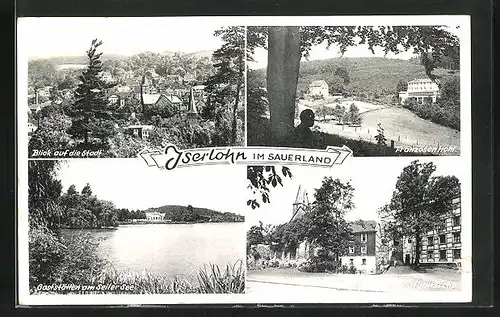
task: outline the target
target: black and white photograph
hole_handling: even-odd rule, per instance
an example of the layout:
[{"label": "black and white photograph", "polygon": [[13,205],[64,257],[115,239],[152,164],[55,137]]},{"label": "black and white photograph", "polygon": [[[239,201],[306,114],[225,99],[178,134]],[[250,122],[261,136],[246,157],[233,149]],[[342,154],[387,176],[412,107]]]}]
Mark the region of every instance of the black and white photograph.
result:
[{"label": "black and white photograph", "polygon": [[302,26],[247,26],[247,48],[248,146],[279,146],[324,149],[328,146],[348,146],[358,156],[460,155],[460,42],[461,30],[459,25],[394,25]]},{"label": "black and white photograph", "polygon": [[244,54],[245,27],[219,25],[215,19],[160,18],[22,18],[19,24],[19,40],[25,45],[19,49],[27,64],[26,100],[22,99],[19,106],[19,112],[27,113],[28,157],[39,158],[134,157],[145,147],[162,148],[171,143],[180,148],[190,148],[220,146],[243,146],[245,137],[244,74],[245,67]]},{"label": "black and white photograph", "polygon": [[[470,254],[471,210],[462,208],[462,180],[465,175],[455,159],[383,158],[367,164],[366,160],[351,161],[344,166],[330,170],[290,167],[280,181],[281,186],[267,190],[268,196],[258,207],[247,213],[247,295],[260,300],[272,294],[275,301],[293,302],[299,298],[301,302],[376,302],[382,299],[409,302],[426,300],[433,302],[456,296],[468,294],[471,281]],[[274,174],[272,170],[261,172],[264,178]]]},{"label": "black and white photograph", "polygon": [[[29,276],[21,282],[28,282],[30,295],[65,294],[88,296],[96,294],[242,294],[245,290],[245,240],[244,217],[238,199],[231,200],[226,198],[240,196],[243,186],[233,186],[244,177],[245,167],[219,167],[184,169],[163,173],[157,169],[150,169],[141,160],[119,159],[92,160],[31,160],[28,167],[29,179]],[[213,180],[216,176],[222,181],[213,187]]]}]

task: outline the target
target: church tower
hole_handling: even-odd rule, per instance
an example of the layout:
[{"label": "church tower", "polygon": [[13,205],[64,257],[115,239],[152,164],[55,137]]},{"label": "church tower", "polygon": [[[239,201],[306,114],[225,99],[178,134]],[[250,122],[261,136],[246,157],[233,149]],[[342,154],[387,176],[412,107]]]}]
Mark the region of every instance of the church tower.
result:
[{"label": "church tower", "polygon": [[190,117],[196,117],[198,116],[198,112],[196,108],[196,106],[193,89],[191,86],[190,91],[189,102],[189,106],[187,114]]},{"label": "church tower", "polygon": [[309,211],[310,205],[308,198],[308,195],[305,189],[300,185],[299,186],[297,193],[295,202],[293,204],[293,214],[291,220],[290,218],[290,222],[303,216],[304,214],[305,213]]}]

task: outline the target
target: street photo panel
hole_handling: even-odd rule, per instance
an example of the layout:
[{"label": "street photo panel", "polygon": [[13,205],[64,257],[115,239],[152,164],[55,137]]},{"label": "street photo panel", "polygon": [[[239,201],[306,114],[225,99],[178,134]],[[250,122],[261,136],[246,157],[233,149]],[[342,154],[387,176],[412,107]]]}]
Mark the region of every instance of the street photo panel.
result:
[{"label": "street photo panel", "polygon": [[[254,165],[248,175],[249,186],[255,190],[254,199],[260,204],[257,208],[249,208],[246,219],[247,235],[247,296],[255,301],[293,303],[365,303],[388,302],[434,302],[461,301],[471,296],[471,221],[470,198],[464,191],[463,183],[467,176],[460,168],[459,161],[454,158],[372,158],[369,165],[364,159],[346,161],[341,167],[328,170],[291,166],[282,174],[283,167],[276,166],[264,168]],[[266,178],[275,173],[280,177],[280,185],[274,186],[256,182],[254,178]],[[266,193],[266,199],[260,197],[261,191]]]},{"label": "street photo panel", "polygon": [[245,31],[243,26],[222,25],[217,19],[173,18],[91,18],[21,18],[19,24],[19,46],[20,92],[18,109],[23,121],[22,133],[26,135],[29,158],[59,158],[134,157],[144,148],[163,148],[169,143],[183,149],[218,146],[243,146],[245,138],[244,73],[245,69],[244,52]]},{"label": "street photo panel", "polygon": [[273,146],[324,149],[328,146],[348,146],[355,156],[371,156],[460,155],[461,143],[461,106],[467,107],[460,95],[470,93],[470,89],[461,92],[462,71],[464,60],[461,56],[463,42],[469,41],[464,32],[464,25],[444,21],[441,25],[392,25],[388,24],[321,26],[315,25],[285,26],[247,26],[247,82],[248,116],[247,143],[253,146]]},{"label": "street photo panel", "polygon": [[[98,297],[110,303],[148,303],[148,295],[163,295],[154,299],[164,303],[221,301],[220,296],[245,294],[245,235],[243,210],[244,201],[228,200],[227,197],[243,197],[245,168],[241,166],[180,169],[171,172],[149,167],[140,159],[102,159],[98,160],[33,160],[28,163],[29,180],[28,211],[22,209],[19,251],[19,277],[20,301],[25,304],[35,303],[98,304]],[[220,181],[213,187],[216,177]]]}]

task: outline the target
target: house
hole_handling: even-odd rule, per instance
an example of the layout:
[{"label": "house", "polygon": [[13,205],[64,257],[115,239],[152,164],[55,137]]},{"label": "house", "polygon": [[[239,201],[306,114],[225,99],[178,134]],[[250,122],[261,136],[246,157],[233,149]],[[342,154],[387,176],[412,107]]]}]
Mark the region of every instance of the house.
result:
[{"label": "house", "polygon": [[178,84],[182,83],[182,77],[179,75],[167,75],[166,78],[166,82],[171,84],[175,83]]},{"label": "house", "polygon": [[353,235],[353,241],[349,247],[348,252],[346,255],[341,256],[341,265],[344,265],[348,267],[353,266],[359,271],[366,273],[376,273],[376,239],[377,225],[376,221],[358,220],[349,224]]},{"label": "house", "polygon": [[37,128],[37,126],[30,122],[28,122],[28,133],[29,137],[33,132],[35,132]]},{"label": "house", "polygon": [[138,137],[144,139],[148,138],[150,133],[153,129],[153,125],[142,125],[138,124],[140,125],[130,125],[124,128],[126,133],[131,135],[135,137]]},{"label": "house", "polygon": [[185,74],[185,76],[183,77],[183,81],[186,85],[187,84],[194,82],[196,79],[195,75],[191,74]]},{"label": "house", "polygon": [[132,87],[125,85],[118,85],[120,86],[116,86],[116,91],[120,93],[125,93],[123,92],[128,93],[133,91]]},{"label": "house", "polygon": [[[439,222],[435,225],[434,229],[423,234],[420,240],[420,255],[419,262],[422,264],[427,264],[444,263],[451,264],[461,260],[461,201],[460,197],[455,197],[452,201],[452,208],[449,212],[442,216]],[[408,265],[413,264],[416,254],[416,242],[414,237],[403,237],[403,244],[404,263]]]},{"label": "house", "polygon": [[164,215],[163,213],[155,212],[145,212],[146,216],[146,220],[149,221],[160,221],[164,219]]},{"label": "house", "polygon": [[34,104],[28,105],[28,113],[35,113],[39,111],[45,107],[52,104],[51,101],[47,101],[47,102],[36,104]]},{"label": "house", "polygon": [[428,102],[429,103],[435,103],[439,94],[439,87],[437,83],[428,78],[424,79],[416,79],[408,82],[408,86],[406,91],[399,92],[399,99],[401,104],[404,104],[406,100],[413,100],[420,103]]},{"label": "house", "polygon": [[112,95],[108,97],[108,100],[109,104],[114,105],[114,104],[118,104],[119,98],[117,95]]},{"label": "house", "polygon": [[329,91],[328,84],[323,80],[314,80],[309,86],[309,95],[312,97],[319,97],[323,99],[328,97],[329,95]]}]

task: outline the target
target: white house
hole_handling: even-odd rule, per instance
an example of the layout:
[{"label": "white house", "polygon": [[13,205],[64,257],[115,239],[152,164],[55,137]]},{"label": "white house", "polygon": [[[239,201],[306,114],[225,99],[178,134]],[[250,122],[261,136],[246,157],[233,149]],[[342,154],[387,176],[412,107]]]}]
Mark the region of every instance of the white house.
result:
[{"label": "white house", "polygon": [[146,220],[149,221],[159,221],[163,220],[164,216],[164,214],[157,212],[146,212]]},{"label": "white house", "polygon": [[430,79],[426,78],[427,79],[416,79],[408,82],[408,86],[406,91],[399,92],[399,97],[401,105],[407,100],[414,100],[420,103],[429,102],[435,103],[439,94],[439,87],[436,82],[435,82]]},{"label": "white house", "polygon": [[324,80],[314,80],[309,86],[309,94],[311,97],[314,96],[319,96],[323,98],[327,98],[329,96],[329,92],[328,85]]}]

